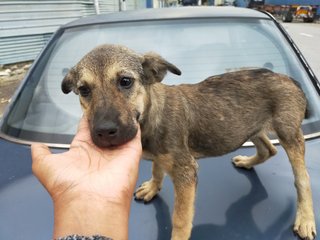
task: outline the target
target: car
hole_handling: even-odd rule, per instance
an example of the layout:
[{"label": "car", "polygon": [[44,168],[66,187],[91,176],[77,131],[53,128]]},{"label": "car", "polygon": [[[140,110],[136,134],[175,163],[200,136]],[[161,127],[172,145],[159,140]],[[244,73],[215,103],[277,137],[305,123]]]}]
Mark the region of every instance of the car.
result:
[{"label": "car", "polygon": [[292,22],[294,18],[297,19],[303,19],[303,22],[313,22],[314,20],[315,14],[313,13],[317,10],[310,6],[286,6],[287,10],[284,13],[282,17],[283,22]]},{"label": "car", "polygon": [[[0,152],[0,239],[48,239],[52,237],[53,223],[53,207],[50,197],[43,187],[32,174],[31,166],[30,143],[35,142],[46,143],[56,153],[66,151],[75,133],[82,111],[76,95],[72,94],[64,95],[61,90],[61,81],[68,71],[88,52],[98,45],[109,43],[124,45],[140,53],[151,51],[157,52],[170,62],[176,65],[182,72],[182,76],[167,75],[163,83],[169,84],[194,83],[199,82],[210,76],[246,68],[266,68],[292,77],[303,90],[308,100],[308,109],[309,117],[303,121],[303,130],[306,142],[306,163],[312,184],[314,207],[318,232],[320,232],[320,167],[319,160],[320,138],[320,83],[299,50],[283,28],[270,14],[249,9],[230,7],[179,7],[164,9],[148,9],[107,14],[82,18],[65,25],[57,30],[35,61],[7,108],[1,121]],[[237,155],[252,155],[256,152],[251,142],[247,142],[237,151],[220,157],[200,159],[194,221],[191,239],[197,240],[214,239],[224,240],[265,239],[297,239],[292,230],[296,208],[296,193],[292,171],[287,156],[275,137],[271,135],[279,153],[263,164],[255,166],[252,170],[237,169],[232,165],[231,158]],[[147,204],[132,200],[129,227],[129,239],[136,240],[171,239],[171,215],[174,197],[173,186],[170,179],[166,176],[162,189],[154,200]],[[137,186],[151,177],[151,161],[141,160]]]},{"label": "car", "polygon": [[313,8],[312,6],[298,6],[295,13],[295,17],[298,18],[302,18],[304,22],[312,22],[314,21],[314,17]]}]

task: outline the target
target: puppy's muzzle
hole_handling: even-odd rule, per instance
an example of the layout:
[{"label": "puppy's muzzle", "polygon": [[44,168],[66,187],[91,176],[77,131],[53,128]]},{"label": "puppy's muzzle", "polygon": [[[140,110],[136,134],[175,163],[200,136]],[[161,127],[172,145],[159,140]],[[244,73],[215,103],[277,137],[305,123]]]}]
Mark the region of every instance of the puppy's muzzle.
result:
[{"label": "puppy's muzzle", "polygon": [[137,132],[137,123],[133,120],[129,120],[128,122],[122,123],[119,119],[119,114],[114,115],[108,114],[103,113],[102,115],[100,111],[95,114],[93,118],[91,124],[91,137],[95,145],[99,147],[111,147],[120,145],[124,144],[134,138]]}]

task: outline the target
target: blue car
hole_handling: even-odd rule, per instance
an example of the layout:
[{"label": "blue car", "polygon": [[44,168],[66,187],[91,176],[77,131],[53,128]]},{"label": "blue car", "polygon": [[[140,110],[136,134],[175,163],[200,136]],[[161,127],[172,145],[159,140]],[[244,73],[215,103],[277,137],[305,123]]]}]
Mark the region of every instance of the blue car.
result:
[{"label": "blue car", "polygon": [[[64,95],[61,90],[61,81],[66,74],[82,57],[96,46],[107,43],[124,45],[140,53],[155,51],[182,70],[182,76],[169,75],[164,79],[165,84],[197,83],[210,76],[247,68],[266,68],[278,73],[286,74],[296,80],[304,91],[309,103],[308,109],[310,117],[304,120],[302,126],[306,143],[306,165],[310,176],[317,229],[320,233],[320,163],[319,159],[320,141],[320,84],[316,77],[292,40],[281,26],[270,14],[253,10],[230,7],[183,7],[165,9],[150,9],[106,14],[83,18],[62,26],[53,36],[36,60],[7,108],[0,125],[0,239],[42,240],[51,238],[53,229],[53,206],[49,195],[43,187],[32,174],[31,165],[30,143],[35,142],[46,143],[56,153],[66,151],[76,131],[79,120],[82,114],[78,98],[75,94]],[[278,143],[277,139],[271,135],[272,140],[279,153],[268,161],[249,170],[234,168],[231,159],[237,155],[255,155],[255,148],[251,142],[247,142],[235,152],[220,157],[200,159],[194,221],[191,240],[225,240],[290,240],[299,239],[292,231],[296,209],[296,194],[292,170],[284,150]],[[171,214],[173,210],[174,200],[173,186],[170,179],[166,176],[162,189],[149,205],[133,200],[130,215],[129,240],[170,240],[172,227]],[[151,178],[151,162],[142,160],[140,166],[138,185]]]}]

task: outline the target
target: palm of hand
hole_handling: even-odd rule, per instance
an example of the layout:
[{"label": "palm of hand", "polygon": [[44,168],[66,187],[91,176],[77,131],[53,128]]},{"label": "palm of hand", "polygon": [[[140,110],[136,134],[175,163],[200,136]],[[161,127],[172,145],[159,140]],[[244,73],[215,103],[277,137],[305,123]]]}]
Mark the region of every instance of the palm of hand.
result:
[{"label": "palm of hand", "polygon": [[71,200],[82,195],[89,195],[120,203],[126,199],[130,199],[133,193],[138,173],[138,164],[141,154],[141,143],[139,134],[131,141],[123,145],[113,149],[101,149],[97,147],[92,143],[87,120],[83,118],[80,123],[78,132],[73,141],[68,152],[57,154],[51,154],[45,145],[33,145],[32,148],[33,162],[33,171],[55,201],[63,199]]}]

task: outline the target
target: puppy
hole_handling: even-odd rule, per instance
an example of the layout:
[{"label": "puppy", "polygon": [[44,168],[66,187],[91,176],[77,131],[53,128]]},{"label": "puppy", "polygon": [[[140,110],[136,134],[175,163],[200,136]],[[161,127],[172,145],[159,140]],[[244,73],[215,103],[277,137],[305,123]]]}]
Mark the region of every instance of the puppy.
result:
[{"label": "puppy", "polygon": [[176,86],[168,86],[161,83],[168,71],[177,75],[182,74],[178,68],[155,53],[140,55],[125,47],[116,45],[102,45],[89,52],[65,77],[62,83],[62,92],[67,93],[73,91],[79,95],[82,108],[89,121],[92,140],[98,147],[110,147],[124,144],[136,135],[139,124],[141,128],[144,159],[153,159],[152,178],[136,190],[135,197],[146,202],[151,200],[161,188],[165,172],[170,176],[174,184],[175,198],[173,217],[172,239],[177,240],[189,239],[191,233],[197,180],[197,158],[209,156],[219,156],[235,150],[248,140],[254,142],[257,152],[255,156],[237,156],[232,159],[235,166],[249,169],[267,160],[277,152],[266,134],[269,130],[274,131],[287,154],[293,169],[297,194],[297,212],[293,230],[303,239],[314,239],[316,230],[310,184],[304,161],[305,146],[301,125],[305,115],[307,102],[304,93],[289,77],[263,69],[243,70],[210,77],[197,84],[183,84]]}]

